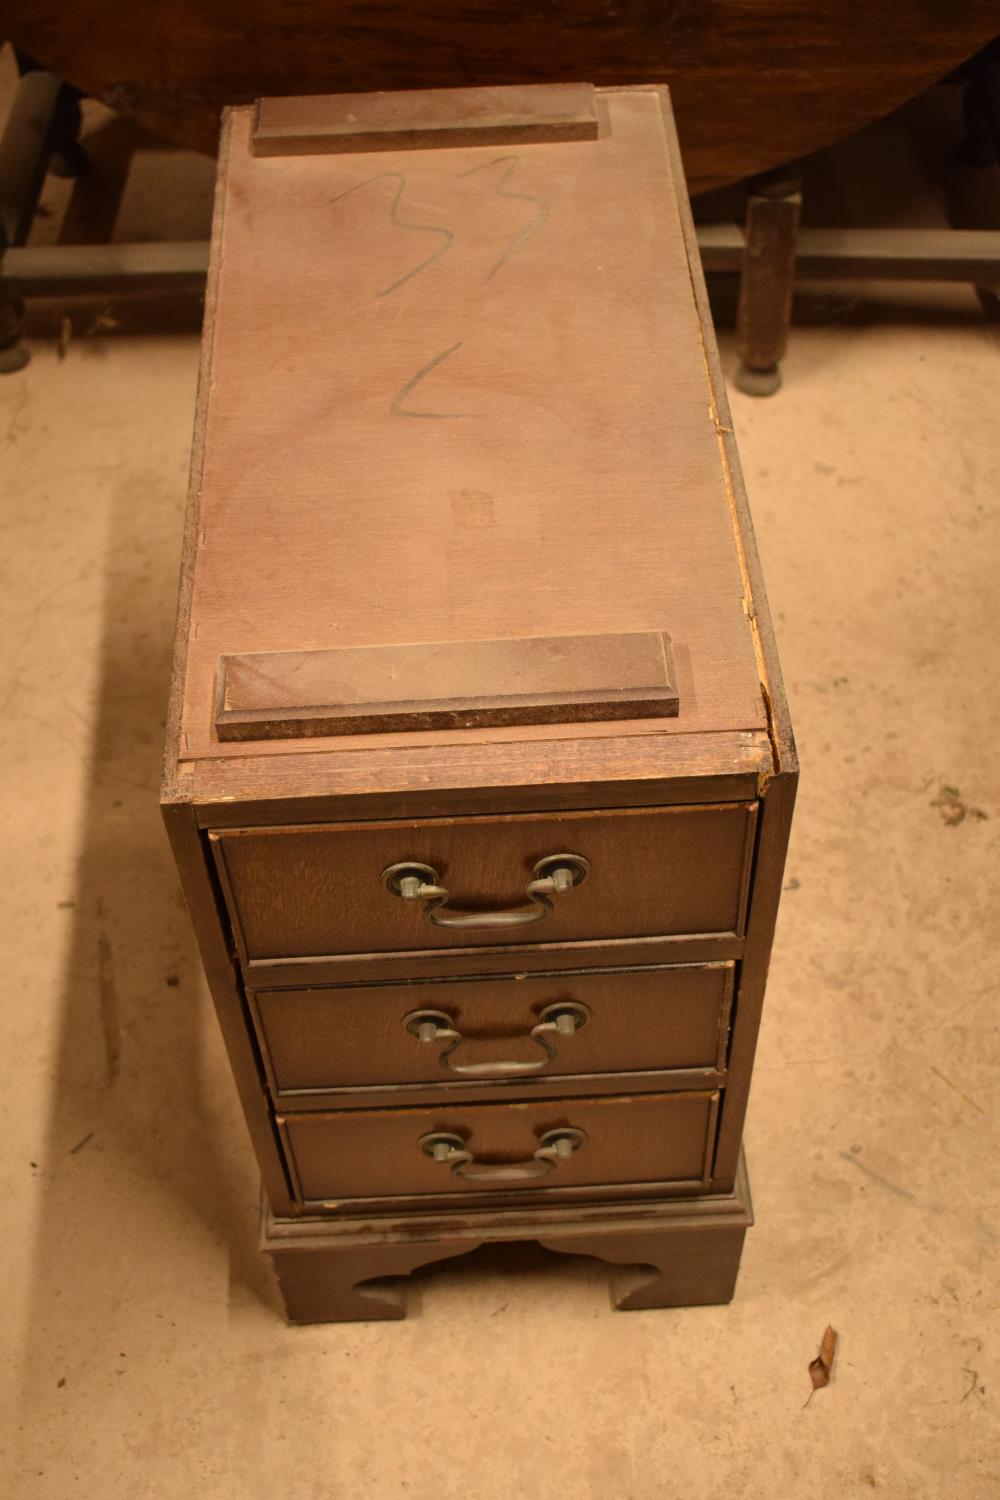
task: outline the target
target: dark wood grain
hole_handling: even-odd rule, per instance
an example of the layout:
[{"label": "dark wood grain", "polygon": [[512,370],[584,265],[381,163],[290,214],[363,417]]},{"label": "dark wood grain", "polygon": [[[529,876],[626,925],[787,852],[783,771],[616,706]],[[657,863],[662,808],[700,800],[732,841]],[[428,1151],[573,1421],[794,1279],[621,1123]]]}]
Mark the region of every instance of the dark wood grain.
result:
[{"label": "dark wood grain", "polygon": [[541,741],[485,741],[477,731],[466,731],[460,743],[388,746],[326,754],[312,747],[292,757],[254,756],[193,762],[168,759],[163,792],[165,799],[193,803],[200,827],[211,828],[353,818],[399,818],[506,810],[531,812],[544,808],[575,809],[753,799],[775,767],[771,738],[762,731],[673,736],[645,733],[583,733],[594,726],[581,725],[578,738]]},{"label": "dark wood grain", "polygon": [[[706,807],[616,810],[598,814],[529,815],[280,829],[233,830],[211,834],[241,952],[246,959],[300,958],[312,955],[469,947],[491,940],[510,946],[539,941],[691,933],[741,933],[755,821],[755,804],[720,804]],[[500,910],[524,908],[526,889],[538,860],[565,852],[582,856],[592,866],[585,883],[557,898],[552,911],[540,921],[499,929],[441,927],[430,922],[422,903],[393,896],[381,882],[384,869],[406,862],[432,866],[453,897],[448,909]]]},{"label": "dark wood grain", "polygon": [[599,1258],[625,1270],[611,1279],[611,1303],[620,1310],[726,1302],[733,1296],[744,1236],[754,1219],[745,1168],[741,1166],[732,1192],[679,1200],[666,1198],[639,1203],[545,1207],[536,1200],[525,1208],[469,1213],[461,1205],[427,1214],[418,1210],[373,1221],[348,1218],[276,1217],[262,1199],[260,1246],[273,1265],[290,1320],[301,1323],[403,1318],[406,1314],[406,1287],[400,1280],[416,1268],[469,1253],[486,1243],[498,1247],[531,1239],[562,1255]]},{"label": "dark wood grain", "polygon": [[292,1241],[265,1206],[261,1249],[271,1262],[290,1323],[396,1320],[406,1316],[405,1292],[395,1282],[419,1267],[468,1253],[481,1243],[473,1239],[458,1239],[451,1248],[433,1240],[422,1244],[389,1244],[384,1238],[375,1244],[332,1242],[323,1233]]},{"label": "dark wood grain", "polygon": [[508,975],[515,960],[518,972],[526,974],[569,968],[597,969],[727,961],[743,958],[745,940],[735,934],[695,935],[685,935],[601,940],[587,939],[576,942],[541,941],[516,945],[478,944],[472,947],[324,956],[308,959],[247,960],[240,966],[248,984],[253,988],[290,987],[452,979],[464,975]]},{"label": "dark wood grain", "polygon": [[253,741],[552,723],[571,723],[673,717],[679,709],[670,639],[663,631],[471,641],[407,643],[301,652],[267,652],[222,657],[215,727],[220,741]]},{"label": "dark wood grain", "polygon": [[[738,1157],[798,765],[666,96],[648,88],[598,95],[599,141],[531,146],[539,186],[568,194],[573,232],[538,255],[536,223],[515,258],[535,319],[571,328],[584,373],[561,357],[561,340],[539,335],[507,385],[485,359],[439,387],[456,399],[496,387],[524,419],[490,455],[491,486],[470,485],[482,438],[432,436],[403,454],[383,413],[371,422],[373,365],[342,392],[323,386],[327,360],[355,358],[308,277],[314,254],[331,263],[318,209],[340,200],[305,155],[252,163],[243,115],[222,160],[163,796],[268,1192],[283,1212],[264,1229],[293,1317],[399,1316],[401,1305],[362,1284],[512,1233],[652,1268],[615,1298],[623,1308],[728,1298],[750,1209]],[[220,656],[266,651],[297,654],[389,644],[666,628],[677,647],[678,719],[516,726],[228,745],[213,736],[214,684]],[[588,1025],[560,1041],[549,1075],[437,1081],[440,1063],[404,1030],[411,1008],[438,1009],[462,1031],[468,1059],[519,1048],[556,980],[565,1001],[578,985]],[[488,930],[433,927],[421,901],[403,902],[383,889],[382,870],[405,860],[434,866],[449,912],[524,907],[536,860],[565,852],[586,856],[592,873],[539,924]],[[540,1131],[577,1122],[588,1139],[551,1180],[466,1184],[416,1148],[425,1130],[455,1129],[487,1164],[532,1160]],[[377,226],[359,221],[340,245],[346,268],[406,294],[445,259],[445,234],[386,281],[394,188]],[[613,288],[648,322],[651,307],[675,340],[664,363],[642,329],[629,347],[579,334],[576,309]],[[245,379],[263,333],[286,326],[296,337],[269,352],[275,389]],[[575,420],[603,427],[603,451],[573,478]],[[408,332],[436,335],[452,289],[446,277]],[[275,465],[266,427],[274,401],[293,462]],[[478,327],[496,340],[522,303],[494,303]],[[470,269],[498,265],[490,234],[476,223]],[[430,162],[422,186],[469,147],[407,153]],[[395,404],[435,426],[437,406],[408,411],[412,379]],[[723,965],[670,974],[661,995],[656,965]],[[392,177],[412,172],[391,150],[376,158]],[[439,499],[461,475],[462,503],[443,512]],[[331,409],[344,421],[340,445],[328,443]],[[366,159],[349,153],[319,160],[351,167]],[[578,296],[563,294],[569,264]],[[313,223],[311,250],[296,232]]]},{"label": "dark wood grain", "polygon": [[[734,1181],[741,1157],[741,1145],[786,856],[799,775],[798,757],[757,546],[716,343],[711,337],[706,342],[706,355],[723,460],[736,525],[747,595],[753,602],[751,617],[774,757],[773,774],[762,779],[762,815],[759,820],[748,940],[733,1019],[730,1055],[730,1080],[724,1097],[714,1171],[716,1185],[727,1189]],[[689,204],[681,204],[693,291],[706,329],[712,327],[709,302]],[[677,144],[668,128],[668,149],[677,156]]]},{"label": "dark wood grain", "polygon": [[[762,788],[770,775],[781,771],[797,776],[798,761],[772,621],[723,372],[713,328],[711,309],[689,199],[681,194],[678,204],[691,288],[705,337],[703,348],[711,407],[723,476],[732,517],[734,542],[738,553],[747,613],[753,635],[755,654],[766,711],[769,737],[773,758],[772,765],[761,779]],[[678,176],[681,172],[680,148],[673,125],[670,101],[665,91],[660,92],[660,101],[664,124],[664,146]]]},{"label": "dark wood grain", "polygon": [[3,32],[62,77],[172,138],[210,152],[216,144],[220,109],[261,96],[582,80],[603,84],[666,83],[672,88],[690,187],[697,191],[741,178],[814,150],[885,114],[941,77],[995,36],[1000,23],[993,0],[888,0],[867,9],[845,0],[719,0],[651,6],[644,0],[549,0],[530,6],[508,0],[440,0],[432,7],[387,0],[374,7],[368,0],[177,0],[168,8],[139,0],[125,11],[111,0],[7,0]]},{"label": "dark wood grain", "polygon": [[[585,634],[670,633],[676,669],[678,714],[655,721],[660,736],[762,729],[766,723],[710,403],[701,332],[691,290],[674,170],[666,153],[657,91],[627,90],[597,96],[604,134],[599,142],[541,144],[507,155],[477,148],[260,160],[249,155],[250,110],[234,111],[222,171],[226,185],[198,485],[197,565],[192,578],[179,759],[297,754],[306,747],[294,739],[222,744],[212,729],[221,656]],[[333,750],[447,746],[465,731],[341,736]],[[601,724],[482,729],[484,743],[581,739]]]},{"label": "dark wood grain", "polygon": [[[699,1186],[705,1180],[718,1100],[716,1093],[676,1093],[591,1099],[442,1106],[435,1109],[375,1110],[278,1116],[300,1202],[340,1209],[381,1199],[424,1197],[446,1201],[457,1195],[473,1204],[495,1199],[515,1202],[526,1194],[541,1201],[581,1190],[627,1184]],[[504,1183],[499,1189],[462,1178],[422,1152],[419,1139],[432,1131],[461,1135],[469,1152],[485,1166],[530,1162],[544,1132],[573,1126],[585,1132],[585,1143],[548,1175],[525,1184]]]},{"label": "dark wood grain", "polygon": [[716,1180],[723,1185],[731,1184],[738,1163],[779,901],[797,785],[797,770],[788,769],[770,781],[763,801],[746,949],[733,1024],[730,1056],[731,1078],[720,1125],[715,1165]]},{"label": "dark wood grain", "polygon": [[[429,119],[425,93],[331,94],[260,99],[257,104],[251,147],[254,155],[267,157],[328,152],[432,149],[465,145],[511,146],[543,142],[597,139],[599,129],[591,84],[548,84],[492,88],[438,90]],[[410,100],[418,99],[415,111]]]},{"label": "dark wood grain", "polygon": [[[463,1080],[454,1067],[496,1067],[506,1061],[545,1065],[540,1073],[507,1076],[518,1086],[542,1077],[636,1070],[724,1069],[734,965],[729,963],[630,970],[584,971],[383,986],[252,991],[250,999],[274,1097],[291,1104],[298,1093],[340,1090],[356,1085],[445,1084]],[[531,1033],[545,1007],[570,1001],[586,1009],[585,1023],[571,1035],[546,1037],[556,1056],[550,1061]],[[422,1043],[407,1027],[406,1018],[421,1009],[442,1013],[465,1039],[442,1061],[447,1042]]]},{"label": "dark wood grain", "polygon": [[[672,783],[679,801],[698,796],[700,778],[721,777],[720,794],[741,795],[733,784],[744,774],[766,775],[772,765],[768,737],[755,729],[707,733],[693,732],[698,722],[706,723],[706,691],[719,694],[718,674],[726,658],[737,667],[745,621],[740,621],[726,648],[715,625],[705,636],[703,668],[694,671],[688,639],[677,652],[680,693],[687,708],[676,722],[679,734],[649,736],[647,724],[620,725],[612,738],[601,725],[578,726],[540,738],[537,730],[486,731],[472,736],[423,735],[370,737],[361,756],[347,739],[336,756],[304,754],[298,742],[240,747],[248,753],[215,769],[210,758],[227,750],[197,729],[203,760],[190,761],[196,746],[182,724],[192,646],[204,651],[204,622],[192,610],[196,562],[204,573],[211,506],[205,493],[206,440],[209,428],[208,392],[224,378],[213,355],[217,342],[217,309],[224,290],[220,278],[226,198],[237,189],[229,180],[228,147],[221,162],[194,451],[174,682],[169,723],[165,797],[197,803],[203,827],[210,824],[214,809],[222,823],[233,821],[236,802],[259,800],[267,810],[260,820],[294,816],[295,800],[324,799],[323,813],[330,816],[335,798],[345,810],[404,813],[437,799],[445,807],[488,805],[494,791],[515,807],[561,796],[564,805],[600,805],[599,787],[608,786],[605,806],[628,798],[628,780],[641,780],[649,801],[668,800]],[[704,617],[704,575],[687,571],[676,599],[691,596],[693,622]],[[741,688],[724,702],[742,718],[757,721],[761,702],[753,702],[739,666]],[[301,582],[278,586],[281,604],[295,613],[302,627]],[[646,116],[648,148],[654,155],[671,139]],[[742,545],[731,515],[714,548]],[[711,357],[712,341],[697,335],[690,348],[699,365]],[[192,722],[208,727],[211,682]],[[488,544],[477,561],[470,556],[462,569],[494,567]],[[718,401],[709,413],[709,440],[718,442]],[[679,220],[687,261],[693,246],[682,212]],[[325,578],[317,574],[314,597],[320,602],[329,596]],[[677,300],[690,295],[690,271],[685,294],[683,276],[672,284]],[[585,596],[593,593],[592,571],[580,574]],[[741,603],[753,629],[753,600],[745,595]],[[340,547],[340,537],[332,532],[323,557]],[[561,567],[576,547],[576,533],[562,553]],[[265,750],[282,754],[283,764],[274,766]],[[658,480],[651,476],[658,507],[663,503]],[[696,524],[703,527],[710,512],[702,506]],[[214,676],[216,658],[210,649],[206,664]],[[728,473],[736,459],[725,442]],[[672,522],[667,535],[676,542],[678,524]],[[316,509],[313,522],[322,524],[322,509]],[[721,514],[712,506],[713,529]],[[316,299],[309,299],[310,321]]]},{"label": "dark wood grain", "polygon": [[226,1049],[268,1195],[276,1213],[294,1212],[285,1160],[280,1149],[261,1062],[245,1010],[231,950],[217,904],[217,891],[203,841],[189,807],[168,804],[162,810]]},{"label": "dark wood grain", "polygon": [[456,1105],[506,1102],[515,1097],[523,1101],[569,1101],[576,1098],[602,1098],[623,1094],[678,1092],[713,1092],[723,1090],[728,1079],[724,1068],[687,1068],[617,1071],[532,1076],[515,1085],[510,1080],[490,1079],[449,1083],[360,1085],[331,1091],[274,1095],[275,1107],[286,1113],[322,1113],[332,1110],[376,1110],[388,1108],[440,1107],[443,1101]]}]

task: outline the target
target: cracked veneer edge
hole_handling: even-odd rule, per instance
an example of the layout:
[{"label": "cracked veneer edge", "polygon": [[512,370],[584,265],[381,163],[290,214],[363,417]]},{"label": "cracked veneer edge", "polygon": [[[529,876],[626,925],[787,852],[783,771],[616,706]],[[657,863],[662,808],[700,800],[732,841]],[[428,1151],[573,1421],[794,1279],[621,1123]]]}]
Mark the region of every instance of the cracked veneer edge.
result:
[{"label": "cracked veneer edge", "polygon": [[771,772],[759,772],[758,779],[761,794],[770,779],[782,770],[781,752],[775,720],[766,654],[760,632],[753,592],[753,587],[736,499],[732,465],[726,437],[734,430],[724,424],[711,362],[708,356],[703,319],[708,316],[707,293],[704,298],[699,295],[698,276],[692,264],[692,247],[695,243],[694,228],[679,156],[679,145],[666,126],[664,103],[669,104],[669,91],[663,86],[654,86],[660,101],[658,116],[665,143],[684,246],[692,292],[698,312],[698,333],[709,395],[708,412],[713,426],[720,459],[742,583],[742,607],[750,628],[774,765]]}]

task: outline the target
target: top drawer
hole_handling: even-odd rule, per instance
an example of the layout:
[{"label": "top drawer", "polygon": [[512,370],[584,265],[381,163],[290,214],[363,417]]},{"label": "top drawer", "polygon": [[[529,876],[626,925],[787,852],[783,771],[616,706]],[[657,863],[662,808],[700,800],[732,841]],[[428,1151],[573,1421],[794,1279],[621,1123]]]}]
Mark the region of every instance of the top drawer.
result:
[{"label": "top drawer", "polygon": [[249,961],[396,952],[481,945],[705,933],[742,933],[757,803],[594,811],[590,812],[240,829],[209,834],[241,953]]}]

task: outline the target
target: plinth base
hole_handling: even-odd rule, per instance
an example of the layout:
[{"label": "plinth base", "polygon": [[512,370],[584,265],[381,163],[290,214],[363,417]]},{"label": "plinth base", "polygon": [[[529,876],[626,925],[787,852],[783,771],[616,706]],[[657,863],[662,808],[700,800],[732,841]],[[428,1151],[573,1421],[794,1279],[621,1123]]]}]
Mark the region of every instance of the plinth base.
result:
[{"label": "plinth base", "polygon": [[590,1256],[633,1269],[627,1285],[612,1286],[612,1301],[619,1310],[725,1303],[733,1297],[745,1233],[754,1220],[744,1159],[731,1194],[599,1207],[399,1216],[375,1219],[275,1218],[263,1202],[260,1249],[271,1259],[291,1323],[398,1319],[406,1316],[405,1277],[420,1266],[467,1254],[485,1244],[533,1241],[556,1253]]}]

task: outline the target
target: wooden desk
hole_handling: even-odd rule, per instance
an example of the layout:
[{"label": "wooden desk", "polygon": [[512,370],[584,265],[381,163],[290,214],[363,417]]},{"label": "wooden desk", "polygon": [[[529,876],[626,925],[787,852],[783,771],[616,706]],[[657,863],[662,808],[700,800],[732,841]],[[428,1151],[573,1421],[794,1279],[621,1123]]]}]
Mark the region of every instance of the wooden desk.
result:
[{"label": "wooden desk", "polygon": [[446,97],[423,95],[268,103],[228,114],[222,148],[163,805],[266,1188],[263,1235],[294,1320],[401,1316],[399,1301],[358,1284],[505,1238],[657,1268],[619,1306],[727,1300],[751,1213],[739,1150],[797,768],[665,91],[567,86]]}]

